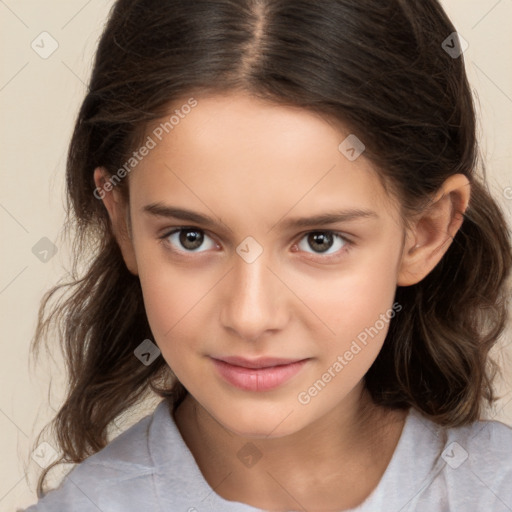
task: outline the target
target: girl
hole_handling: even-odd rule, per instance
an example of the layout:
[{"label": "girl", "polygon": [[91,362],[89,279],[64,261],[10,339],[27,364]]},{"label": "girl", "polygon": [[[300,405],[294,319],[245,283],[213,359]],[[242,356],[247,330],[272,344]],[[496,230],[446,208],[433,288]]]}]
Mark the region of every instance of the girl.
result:
[{"label": "girl", "polygon": [[[35,342],[39,347],[50,324],[59,320],[69,372],[69,393],[52,426],[62,455],[55,463],[78,463],[57,489],[45,492],[46,468],[38,485],[40,501],[27,511],[341,511],[512,511],[512,430],[500,422],[480,420],[485,406],[494,403],[493,380],[496,366],[487,355],[505,328],[511,253],[504,217],[479,176],[474,110],[458,35],[437,0],[117,0],[99,45],[88,93],[79,114],[69,152],[67,175],[71,225],[76,228],[75,260],[89,253],[84,275],[69,286],[69,295],[48,310],[57,286],[44,299]],[[152,394],[162,399],[154,411],[109,443],[113,422]]]}]

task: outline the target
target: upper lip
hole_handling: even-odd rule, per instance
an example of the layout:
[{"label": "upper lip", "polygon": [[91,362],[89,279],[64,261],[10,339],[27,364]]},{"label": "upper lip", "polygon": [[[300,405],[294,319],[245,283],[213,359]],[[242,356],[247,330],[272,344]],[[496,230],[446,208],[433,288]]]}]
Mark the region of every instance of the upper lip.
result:
[{"label": "upper lip", "polygon": [[215,357],[214,359],[222,361],[232,365],[248,368],[262,368],[273,367],[273,366],[290,364],[304,360],[305,359],[290,359],[271,357],[263,357],[251,360],[236,356],[229,356],[227,357]]}]

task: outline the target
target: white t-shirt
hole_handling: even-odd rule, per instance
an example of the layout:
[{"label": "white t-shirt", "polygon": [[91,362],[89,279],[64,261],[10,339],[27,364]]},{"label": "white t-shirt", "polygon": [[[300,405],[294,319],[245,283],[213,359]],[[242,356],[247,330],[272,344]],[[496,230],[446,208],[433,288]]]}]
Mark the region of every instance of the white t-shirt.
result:
[{"label": "white t-shirt", "polygon": [[[390,462],[378,485],[366,500],[351,512],[512,512],[512,428],[496,421],[478,421],[469,426],[450,429],[440,427],[410,408],[397,446]],[[183,440],[166,403],[162,401],[151,415],[147,416],[120,435],[102,450],[75,467],[56,490],[51,491],[35,505],[28,508],[26,512],[219,512],[256,512],[260,510],[245,504],[226,500],[216,494],[204,478],[192,454]]]}]

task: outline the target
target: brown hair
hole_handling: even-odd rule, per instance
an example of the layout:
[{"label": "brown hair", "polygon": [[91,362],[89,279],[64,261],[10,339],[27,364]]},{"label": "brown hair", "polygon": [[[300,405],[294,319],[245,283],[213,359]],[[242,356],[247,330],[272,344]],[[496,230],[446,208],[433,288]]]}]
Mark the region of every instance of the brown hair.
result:
[{"label": "brown hair", "polygon": [[[342,122],[366,144],[365,156],[372,161],[399,200],[404,216],[422,208],[450,175],[463,172],[471,183],[471,200],[462,225],[440,263],[417,285],[397,288],[396,300],[404,309],[392,320],[383,348],[364,379],[374,402],[392,408],[414,407],[441,425],[456,426],[478,420],[484,400],[494,401],[492,382],[497,368],[487,354],[502,332],[507,319],[506,280],[511,264],[510,241],[503,214],[477,173],[479,166],[473,101],[462,58],[443,50],[443,43],[455,30],[437,0],[175,0],[117,0],[99,44],[88,91],[78,116],[67,160],[68,229],[73,231],[73,281],[57,285],[43,297],[33,346],[36,354],[51,325],[56,322],[69,376],[68,396],[51,425],[63,455],[58,462],[78,463],[108,444],[108,428],[118,416],[153,392],[177,406],[187,393],[161,357],[147,367],[133,355],[142,340],[153,338],[144,309],[139,279],[127,270],[103,203],[94,196],[93,170],[101,165],[113,175],[125,163],[150,122],[160,117],[175,100],[197,94],[243,90],[265,100],[302,107]],[[39,477],[38,494],[43,495],[43,483],[51,466]],[[127,179],[116,185],[126,193]]]}]

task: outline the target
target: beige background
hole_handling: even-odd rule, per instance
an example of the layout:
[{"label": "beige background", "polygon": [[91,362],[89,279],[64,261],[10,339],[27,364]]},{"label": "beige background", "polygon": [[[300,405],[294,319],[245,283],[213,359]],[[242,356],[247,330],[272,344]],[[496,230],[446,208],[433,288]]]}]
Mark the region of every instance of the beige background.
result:
[{"label": "beige background", "polygon": [[[63,388],[63,371],[58,358],[53,362],[45,360],[35,367],[29,363],[28,347],[34,330],[38,305],[44,291],[61,277],[67,265],[67,249],[58,241],[64,213],[64,170],[66,150],[76,113],[85,91],[85,86],[91,67],[91,58],[112,1],[92,0],[42,1],[36,0],[0,0],[0,47],[2,51],[0,74],[1,147],[0,220],[2,241],[1,250],[0,301],[2,316],[0,418],[0,511],[12,511],[35,501],[34,486],[39,467],[30,457],[34,436],[59,406]],[[512,32],[509,26],[512,15],[512,0],[445,0],[444,4],[459,32],[470,45],[465,54],[470,79],[477,94],[481,119],[482,146],[487,163],[490,187],[505,209],[510,222],[512,215],[511,141],[512,137]],[[505,370],[509,381],[500,386],[503,397],[496,409],[487,416],[512,424],[512,368],[509,363]],[[32,254],[32,249],[44,236],[58,245],[58,254],[45,263]],[[494,352],[501,362],[512,354],[511,338],[508,334]],[[51,49],[51,37],[39,35],[46,30],[58,44],[57,50],[45,60],[30,46],[34,40],[40,53]]]}]

